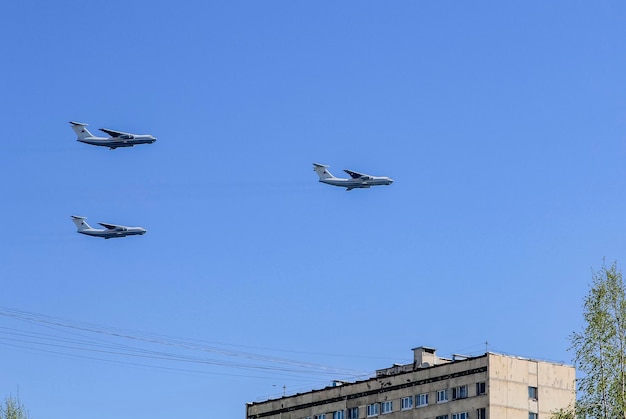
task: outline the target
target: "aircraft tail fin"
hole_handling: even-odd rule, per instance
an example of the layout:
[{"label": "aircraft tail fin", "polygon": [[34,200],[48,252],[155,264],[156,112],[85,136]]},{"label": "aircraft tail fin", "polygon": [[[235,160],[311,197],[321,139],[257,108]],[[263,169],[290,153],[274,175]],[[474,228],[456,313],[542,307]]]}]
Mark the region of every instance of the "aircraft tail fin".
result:
[{"label": "aircraft tail fin", "polygon": [[86,128],[87,124],[76,122],[69,121],[72,126],[72,127],[72,128],[77,135],[79,140],[84,139],[90,137],[94,137],[94,135]]},{"label": "aircraft tail fin", "polygon": [[326,169],[330,166],[316,163],[313,163],[314,169],[314,170],[318,175],[321,181],[322,180],[335,177]]},{"label": "aircraft tail fin", "polygon": [[80,232],[87,229],[91,229],[92,227],[85,221],[86,217],[75,216],[71,216],[72,219],[76,226],[78,231]]}]

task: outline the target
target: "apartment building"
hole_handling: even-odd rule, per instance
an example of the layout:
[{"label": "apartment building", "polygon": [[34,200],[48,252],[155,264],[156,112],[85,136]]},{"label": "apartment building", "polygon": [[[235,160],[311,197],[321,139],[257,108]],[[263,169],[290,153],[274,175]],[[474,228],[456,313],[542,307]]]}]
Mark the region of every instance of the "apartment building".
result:
[{"label": "apartment building", "polygon": [[454,356],[450,359],[438,357],[434,348],[420,347],[413,349],[415,362],[378,370],[374,378],[353,383],[337,382],[327,388],[246,405],[246,419],[367,419],[382,416],[386,419],[540,419],[548,419],[553,411],[573,405],[575,398],[575,370],[573,366],[488,352],[481,356],[471,357]]}]

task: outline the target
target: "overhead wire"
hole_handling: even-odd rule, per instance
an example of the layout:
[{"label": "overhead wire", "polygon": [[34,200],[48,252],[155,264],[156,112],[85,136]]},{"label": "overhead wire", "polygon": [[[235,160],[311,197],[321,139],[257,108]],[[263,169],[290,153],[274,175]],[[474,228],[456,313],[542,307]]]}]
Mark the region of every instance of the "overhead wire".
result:
[{"label": "overhead wire", "polygon": [[[78,358],[109,363],[133,366],[138,367],[144,367],[152,369],[157,369],[169,371],[198,374],[248,378],[263,379],[272,379],[277,378],[274,376],[253,376],[246,374],[221,373],[213,371],[207,371],[195,369],[189,369],[169,367],[161,365],[134,363],[136,362],[128,362],[82,355],[70,354],[63,352],[41,349],[18,345],[0,342],[0,346],[4,346],[36,351],[45,353],[74,358]],[[310,381],[300,378],[287,376],[290,380],[297,381]]]},{"label": "overhead wire", "polygon": [[[52,353],[124,364],[136,364],[131,362],[119,360],[129,358],[157,362],[185,363],[205,367],[210,366],[264,372],[270,372],[295,380],[309,380],[313,377],[335,377],[339,376],[343,379],[358,379],[370,376],[367,372],[284,358],[252,352],[225,348],[224,346],[237,346],[232,344],[215,343],[207,344],[196,340],[114,328],[106,326],[64,320],[40,314],[3,307],[0,307],[0,316],[50,330],[55,333],[45,333],[38,331],[18,329],[0,326],[1,344]],[[227,358],[223,359],[173,352],[171,350],[207,353]],[[190,372],[195,370],[141,364],[141,366],[152,366],[157,368]],[[109,357],[105,359],[79,354],[75,352],[96,354]],[[248,360],[244,362],[228,361],[228,357]],[[169,351],[152,347],[170,347]],[[206,373],[205,369],[197,371]]]}]

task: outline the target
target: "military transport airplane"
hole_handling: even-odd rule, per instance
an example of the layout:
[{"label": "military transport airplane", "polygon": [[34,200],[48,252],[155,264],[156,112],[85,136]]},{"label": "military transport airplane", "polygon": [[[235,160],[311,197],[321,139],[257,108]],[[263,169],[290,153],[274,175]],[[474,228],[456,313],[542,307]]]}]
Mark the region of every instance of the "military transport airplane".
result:
[{"label": "military transport airplane", "polygon": [[124,237],[132,235],[142,235],[146,233],[145,229],[141,227],[130,227],[104,223],[98,223],[106,229],[94,229],[85,221],[86,217],[74,216],[70,216],[77,227],[77,232],[83,234],[96,237],[102,237],[106,239]]},{"label": "military transport airplane", "polygon": [[120,147],[131,147],[140,144],[152,144],[157,140],[154,136],[145,134],[140,135],[105,129],[99,129],[109,135],[111,137],[96,137],[86,128],[87,124],[69,121],[78,137],[77,141],[92,145],[109,147],[111,150]]},{"label": "military transport airplane", "polygon": [[329,166],[317,163],[313,163],[314,171],[318,174],[320,182],[335,186],[346,187],[348,192],[349,191],[356,188],[370,188],[371,186],[386,185],[390,185],[394,181],[388,177],[380,177],[372,176],[348,170],[343,170],[351,177],[348,179],[342,178],[338,178],[332,175],[327,169]]}]

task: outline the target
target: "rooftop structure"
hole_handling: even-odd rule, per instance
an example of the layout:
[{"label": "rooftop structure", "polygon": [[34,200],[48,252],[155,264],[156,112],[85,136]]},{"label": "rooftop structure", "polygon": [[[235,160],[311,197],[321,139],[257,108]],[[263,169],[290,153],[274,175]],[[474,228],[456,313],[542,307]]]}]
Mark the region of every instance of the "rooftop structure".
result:
[{"label": "rooftop structure", "polygon": [[430,419],[528,419],[546,418],[555,410],[573,405],[575,398],[575,370],[573,366],[488,352],[480,356],[470,357],[456,355],[451,359],[437,357],[435,348],[419,347],[413,349],[415,362],[377,370],[375,378],[351,383],[343,382],[327,388],[246,405],[246,419],[357,419],[383,416],[387,419],[425,418]]}]

